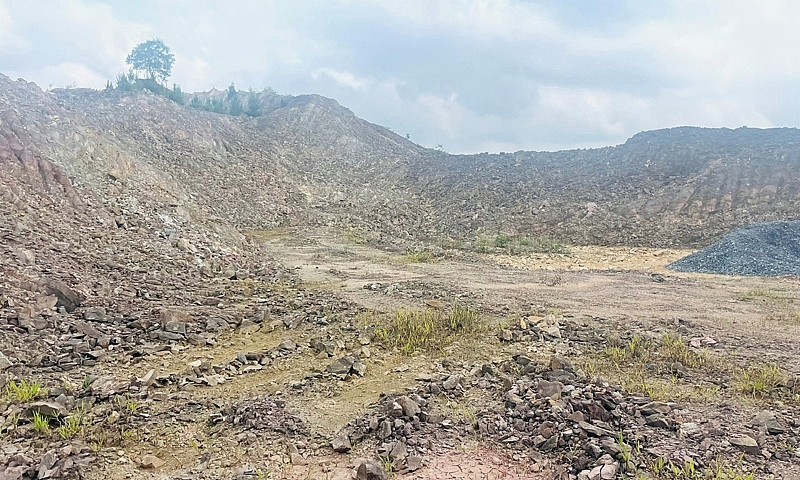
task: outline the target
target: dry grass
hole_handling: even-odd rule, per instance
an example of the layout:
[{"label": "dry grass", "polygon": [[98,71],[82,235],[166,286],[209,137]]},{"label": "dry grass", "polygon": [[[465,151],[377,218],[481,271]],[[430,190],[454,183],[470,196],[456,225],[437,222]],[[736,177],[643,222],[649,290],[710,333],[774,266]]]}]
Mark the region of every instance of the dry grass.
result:
[{"label": "dry grass", "polygon": [[397,262],[401,264],[422,263],[433,263],[439,260],[434,254],[427,250],[423,250],[419,251],[411,251],[407,252],[404,256],[398,258]]},{"label": "dry grass", "polygon": [[384,344],[392,348],[396,348],[406,355],[410,355],[417,351],[439,349],[453,342],[457,336],[485,330],[485,325],[478,313],[467,307],[456,304],[447,312],[429,309],[424,311],[404,310],[399,310],[395,312],[389,321],[375,329],[376,337]]}]

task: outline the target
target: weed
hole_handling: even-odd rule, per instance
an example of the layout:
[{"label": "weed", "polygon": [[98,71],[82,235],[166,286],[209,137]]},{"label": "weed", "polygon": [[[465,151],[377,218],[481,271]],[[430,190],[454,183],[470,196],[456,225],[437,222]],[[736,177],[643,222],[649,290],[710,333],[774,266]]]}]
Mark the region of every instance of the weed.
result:
[{"label": "weed", "polygon": [[271,476],[272,472],[269,468],[265,471],[259,470],[261,469],[256,469],[256,472],[255,470],[257,480],[265,480],[270,476]]},{"label": "weed", "polygon": [[422,250],[420,251],[411,251],[407,252],[405,256],[401,258],[401,263],[433,263],[437,261],[437,259],[434,254],[427,250]]},{"label": "weed", "polygon": [[710,480],[755,480],[755,476],[753,472],[743,473],[741,470],[741,457],[739,462],[740,468],[736,468],[732,467],[721,460],[717,460],[710,463],[705,476]]},{"label": "weed", "polygon": [[83,390],[88,390],[93,382],[94,378],[90,376],[85,376],[82,382],[82,386]]},{"label": "weed", "polygon": [[126,412],[131,415],[136,413],[138,409],[138,402],[128,394],[123,395],[125,396],[118,396],[114,399],[119,409]]},{"label": "weed", "polygon": [[622,462],[623,467],[627,471],[633,471],[635,468],[632,458],[632,449],[630,445],[626,443],[624,439],[623,433],[624,432],[620,431],[617,436],[617,445],[620,451],[619,456]]},{"label": "weed", "polygon": [[609,346],[604,349],[604,354],[617,364],[644,358],[649,352],[649,344],[638,335],[634,335],[630,340],[627,345],[621,346]]},{"label": "weed", "polygon": [[58,429],[58,432],[61,437],[66,440],[71,439],[79,433],[83,432],[84,428],[84,413],[82,410],[78,409],[71,415],[64,419]]},{"label": "weed", "polygon": [[380,456],[379,459],[381,466],[387,473],[391,474],[393,473],[395,468],[394,461],[390,457],[386,456]]},{"label": "weed", "polygon": [[38,412],[33,412],[33,427],[35,431],[44,435],[50,435],[49,421],[50,421],[49,417],[42,415]]},{"label": "weed", "polygon": [[391,347],[396,348],[406,355],[410,355],[419,350],[427,350],[439,348],[452,342],[455,335],[479,331],[482,327],[479,315],[471,309],[454,304],[450,311],[446,313],[438,310],[427,310],[423,311],[401,310],[396,311],[389,324],[376,329],[375,333],[377,338],[383,343]]},{"label": "weed", "polygon": [[25,402],[33,400],[44,394],[45,392],[40,383],[36,382],[29,382],[23,380],[18,383],[14,381],[9,382],[6,387],[7,394],[13,399],[15,399],[21,402]]},{"label": "weed", "polygon": [[667,334],[662,339],[659,349],[659,355],[665,360],[671,362],[678,362],[687,367],[696,368],[703,366],[707,360],[707,356],[701,353],[696,352],[690,349],[685,341],[679,336]]},{"label": "weed", "polygon": [[455,303],[452,307],[448,317],[450,330],[454,332],[466,332],[475,331],[480,328],[479,322],[480,318],[478,313],[468,307]]},{"label": "weed", "polygon": [[666,470],[667,466],[667,461],[660,455],[656,460],[654,460],[651,466],[652,471],[655,475],[659,475]]},{"label": "weed", "polygon": [[782,370],[776,365],[761,365],[759,366],[752,366],[741,370],[736,374],[735,381],[736,390],[746,395],[749,395],[755,398],[763,398],[773,396],[778,393],[781,386],[785,384],[785,376]]},{"label": "weed", "polygon": [[755,290],[746,291],[740,294],[737,298],[739,301],[760,302],[779,302],[786,301],[788,297],[777,292],[767,289],[753,289]]}]

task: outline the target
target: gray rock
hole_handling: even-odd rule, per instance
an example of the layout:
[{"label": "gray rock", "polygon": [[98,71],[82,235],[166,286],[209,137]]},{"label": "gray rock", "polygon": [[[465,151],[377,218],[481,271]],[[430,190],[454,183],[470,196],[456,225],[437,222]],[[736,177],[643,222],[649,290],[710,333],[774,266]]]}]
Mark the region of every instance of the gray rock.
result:
[{"label": "gray rock", "polygon": [[105,308],[101,307],[92,307],[94,308],[89,308],[84,311],[83,316],[84,320],[91,321],[100,322],[104,322],[106,318],[106,312]]},{"label": "gray rock", "polygon": [[599,437],[610,436],[614,436],[613,432],[610,431],[591,424],[587,422],[583,421],[578,423],[578,427],[590,434]]},{"label": "gray rock", "polygon": [[403,415],[407,417],[412,417],[419,414],[421,410],[418,404],[410,398],[406,396],[399,396],[395,401],[402,407]]},{"label": "gray rock", "polygon": [[327,371],[333,374],[340,375],[345,375],[349,373],[355,362],[355,359],[351,356],[346,356],[336,360],[327,367]]},{"label": "gray rock", "polygon": [[377,461],[369,459],[362,459],[358,461],[356,468],[356,480],[388,480],[388,474]]},{"label": "gray rock", "polygon": [[412,472],[418,470],[422,465],[423,460],[422,457],[411,455],[406,460],[406,468]]},{"label": "gray rock", "polygon": [[44,416],[54,418],[63,416],[67,413],[64,405],[56,402],[44,401],[36,402],[29,407],[27,411],[31,417],[34,413]]},{"label": "gray rock", "polygon": [[13,364],[4,354],[0,352],[0,371],[3,371],[12,366]]},{"label": "gray rock", "polygon": [[397,464],[401,463],[407,458],[408,454],[408,449],[406,443],[401,440],[396,442],[389,454],[390,458]]},{"label": "gray rock", "polygon": [[74,290],[64,283],[60,281],[52,279],[44,281],[43,286],[47,295],[55,295],[58,300],[56,306],[59,307],[63,307],[70,314],[85,301],[86,297],[81,293]]},{"label": "gray rock", "polygon": [[331,442],[331,446],[334,451],[340,453],[345,453],[350,451],[352,447],[350,439],[347,435],[341,435],[334,438]]},{"label": "gray rock", "polygon": [[746,453],[754,455],[758,455],[760,452],[759,446],[756,440],[751,437],[747,435],[744,435],[736,437],[730,439],[729,442],[736,447]]},{"label": "gray rock", "polygon": [[460,377],[457,375],[451,375],[443,382],[442,387],[446,390],[452,390],[456,388],[459,384],[460,382]]},{"label": "gray rock", "polygon": [[183,335],[176,333],[164,331],[160,331],[158,335],[159,340],[164,341],[180,341],[184,339]]},{"label": "gray rock", "polygon": [[143,456],[140,462],[141,467],[147,469],[157,469],[164,465],[165,461],[158,457],[152,454],[148,454]]},{"label": "gray rock", "polygon": [[646,417],[645,420],[646,425],[664,429],[669,429],[671,426],[668,418],[661,414],[656,413]]},{"label": "gray rock", "polygon": [[642,415],[647,416],[656,414],[660,414],[665,415],[670,413],[672,409],[670,405],[666,403],[662,402],[651,402],[644,405],[640,409]]},{"label": "gray rock", "polygon": [[563,384],[557,381],[539,380],[537,387],[537,395],[540,397],[546,397],[550,398],[554,400],[560,400],[563,388]]},{"label": "gray rock", "polygon": [[751,422],[751,425],[756,426],[764,426],[769,434],[773,434],[774,435],[783,433],[787,430],[778,422],[774,413],[766,410],[757,413]]},{"label": "gray rock", "polygon": [[550,360],[549,366],[552,371],[561,370],[569,371],[573,371],[573,365],[566,357],[558,355],[553,355]]},{"label": "gray rock", "polygon": [[286,338],[282,340],[278,346],[279,351],[280,350],[289,352],[297,349],[297,345],[293,340],[289,338]]},{"label": "gray rock", "polygon": [[57,461],[57,457],[55,451],[50,450],[43,456],[40,462],[37,475],[38,479],[50,478],[53,472],[51,470]]},{"label": "gray rock", "polygon": [[377,437],[381,440],[388,438],[392,433],[392,423],[388,420],[383,420],[380,424],[376,433]]},{"label": "gray rock", "polygon": [[186,333],[186,322],[174,321],[175,320],[167,322],[164,326],[164,331],[179,334],[185,337]]},{"label": "gray rock", "polygon": [[366,372],[366,365],[363,363],[359,361],[355,361],[353,364],[352,368],[352,372],[356,374],[356,375],[363,376]]}]

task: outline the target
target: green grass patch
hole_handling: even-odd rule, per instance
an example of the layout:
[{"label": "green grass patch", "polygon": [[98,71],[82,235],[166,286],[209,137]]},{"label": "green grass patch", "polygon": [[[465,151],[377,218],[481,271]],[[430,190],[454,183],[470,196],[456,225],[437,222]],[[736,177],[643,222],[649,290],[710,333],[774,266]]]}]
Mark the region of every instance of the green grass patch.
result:
[{"label": "green grass patch", "polygon": [[786,375],[778,366],[770,364],[762,364],[741,369],[736,373],[734,381],[736,390],[741,393],[756,398],[762,398],[775,397],[780,395],[782,388],[786,383]]},{"label": "green grass patch", "polygon": [[59,435],[62,438],[66,440],[70,439],[83,432],[85,427],[85,421],[84,423],[85,416],[83,410],[77,410],[63,420],[57,431]]},{"label": "green grass patch", "polygon": [[407,252],[404,256],[400,258],[400,263],[435,263],[438,259],[434,254],[427,250],[422,250],[420,251],[411,251]]},{"label": "green grass patch", "polygon": [[40,383],[34,381],[30,382],[23,380],[18,383],[14,381],[10,381],[6,386],[6,390],[7,396],[14,400],[21,402],[27,402],[35,399],[45,394],[45,390]]},{"label": "green grass patch", "polygon": [[50,433],[49,423],[50,419],[49,417],[42,415],[38,412],[33,412],[33,420],[32,424],[35,431],[38,433],[45,435],[49,435]]}]

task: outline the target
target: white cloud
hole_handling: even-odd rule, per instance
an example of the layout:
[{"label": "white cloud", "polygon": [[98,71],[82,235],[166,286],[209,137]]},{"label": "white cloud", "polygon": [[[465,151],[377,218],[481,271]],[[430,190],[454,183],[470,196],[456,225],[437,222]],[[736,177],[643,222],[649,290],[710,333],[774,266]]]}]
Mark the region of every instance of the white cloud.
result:
[{"label": "white cloud", "polygon": [[99,89],[104,87],[108,78],[104,75],[93,70],[84,64],[70,62],[66,62],[55,66],[46,66],[39,70],[31,73],[44,82],[39,85],[45,88],[51,84],[55,87],[62,87],[70,85],[95,88]]},{"label": "white cloud", "polygon": [[7,54],[13,54],[18,55],[26,52],[30,47],[24,39],[15,33],[14,28],[14,21],[8,7],[4,2],[0,0],[0,55]]},{"label": "white cloud", "polygon": [[314,71],[311,75],[315,80],[322,76],[328,77],[338,84],[355,90],[362,90],[374,84],[374,80],[368,78],[358,77],[351,73],[346,71],[341,71],[330,68],[322,68]]},{"label": "white cloud", "polygon": [[553,38],[562,35],[559,26],[546,14],[545,10],[535,4],[509,0],[443,0],[432,2],[428,0],[406,0],[402,1],[366,0],[364,3],[383,8],[391,15],[419,28],[450,28],[462,35],[467,35],[481,40],[496,38],[511,40],[532,37]]},{"label": "white cloud", "polygon": [[615,11],[586,0],[574,4],[515,0],[293,0],[239,0],[234,8],[213,1],[149,0],[142,4],[91,0],[52,0],[46,8],[28,0],[0,0],[0,63],[3,73],[57,86],[73,83],[99,88],[126,68],[124,59],[136,43],[157,36],[163,38],[177,56],[172,80],[189,92],[227,86],[232,80],[239,88],[272,86],[281,93],[318,93],[335,98],[357,114],[430,146],[440,143],[453,152],[554,148],[617,143],[641,130],[681,125],[724,126],[800,125],[800,3],[777,0],[669,0],[656,6],[647,2],[619,2]]}]

